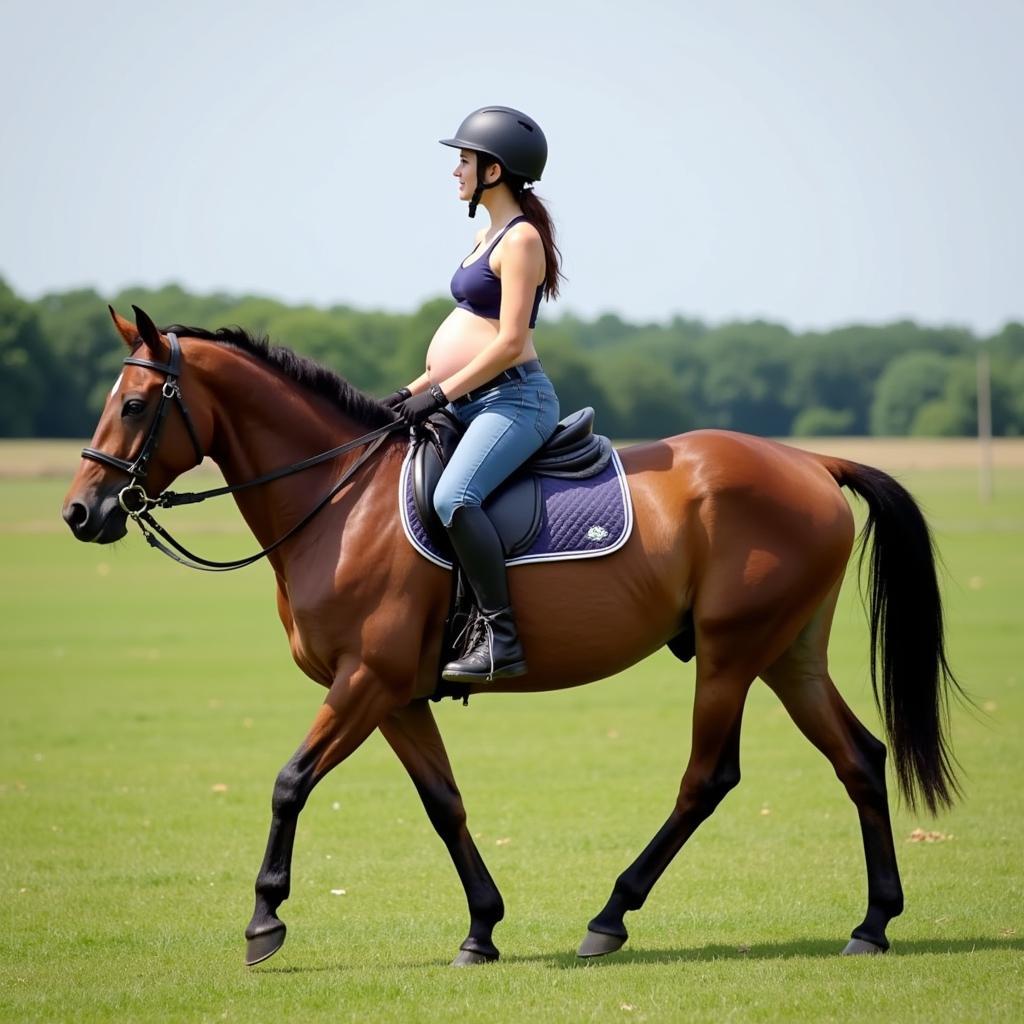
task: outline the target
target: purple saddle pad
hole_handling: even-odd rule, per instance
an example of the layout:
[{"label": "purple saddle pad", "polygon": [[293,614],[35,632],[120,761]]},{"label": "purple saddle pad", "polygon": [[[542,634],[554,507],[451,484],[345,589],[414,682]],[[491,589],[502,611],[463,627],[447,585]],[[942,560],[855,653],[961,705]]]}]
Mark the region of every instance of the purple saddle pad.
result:
[{"label": "purple saddle pad", "polygon": [[[596,557],[618,550],[628,540],[632,527],[632,510],[627,480],[617,453],[613,451],[609,464],[598,474],[585,480],[540,476],[542,511],[541,527],[531,547],[524,553],[506,560],[509,566],[537,562]],[[404,531],[411,545],[428,560],[450,569],[452,563],[434,547],[417,513],[413,496],[411,448],[403,464],[400,480],[399,503]]]}]

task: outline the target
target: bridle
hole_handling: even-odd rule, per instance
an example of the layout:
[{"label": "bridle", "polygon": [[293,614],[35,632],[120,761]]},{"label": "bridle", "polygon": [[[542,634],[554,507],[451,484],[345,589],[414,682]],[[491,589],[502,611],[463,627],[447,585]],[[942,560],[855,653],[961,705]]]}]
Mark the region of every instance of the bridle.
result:
[{"label": "bridle", "polygon": [[[249,565],[259,560],[293,537],[325,507],[358,470],[382,445],[387,435],[404,426],[401,421],[385,424],[353,440],[299,462],[245,482],[194,493],[165,491],[156,497],[150,497],[145,487],[150,462],[156,452],[165,423],[173,404],[179,409],[193,445],[198,465],[203,461],[204,455],[194,424],[180,390],[181,350],[176,334],[167,333],[171,355],[167,363],[129,356],[123,360],[123,365],[141,366],[165,374],[158,406],[136,457],[130,461],[91,447],[82,448],[82,456],[126,473],[130,481],[118,494],[118,504],[139,527],[149,544],[180,564],[206,571],[228,571]],[[193,504],[271,482],[326,462],[364,445],[369,445],[309,513],[277,540],[253,555],[228,562],[211,561],[194,554],[178,542],[152,516],[150,509]]]},{"label": "bridle", "polygon": [[82,449],[82,456],[112,467],[128,474],[131,482],[118,493],[118,503],[125,512],[134,517],[145,511],[149,506],[159,504],[159,499],[151,499],[143,486],[147,477],[150,461],[155,453],[168,414],[173,402],[180,409],[197,457],[197,465],[203,461],[204,456],[195,427],[181,393],[178,379],[180,375],[181,351],[177,336],[172,333],[167,335],[170,345],[170,360],[166,363],[130,356],[123,359],[123,365],[135,365],[165,373],[159,404],[137,456],[132,462],[90,447]]}]

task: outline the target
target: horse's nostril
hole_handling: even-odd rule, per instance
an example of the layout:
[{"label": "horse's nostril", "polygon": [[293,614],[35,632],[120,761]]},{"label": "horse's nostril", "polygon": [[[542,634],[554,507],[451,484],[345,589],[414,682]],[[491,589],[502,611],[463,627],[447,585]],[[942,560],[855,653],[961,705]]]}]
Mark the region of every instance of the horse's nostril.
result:
[{"label": "horse's nostril", "polygon": [[62,514],[64,519],[73,530],[77,530],[84,526],[88,520],[89,514],[87,507],[80,502],[74,501],[68,504],[64,509]]}]

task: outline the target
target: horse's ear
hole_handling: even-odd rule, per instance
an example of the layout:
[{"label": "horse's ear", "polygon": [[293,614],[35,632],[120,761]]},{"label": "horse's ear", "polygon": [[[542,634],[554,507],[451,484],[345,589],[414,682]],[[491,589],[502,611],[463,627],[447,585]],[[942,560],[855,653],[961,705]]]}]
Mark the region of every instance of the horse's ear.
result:
[{"label": "horse's ear", "polygon": [[132,308],[135,313],[136,319],[137,334],[157,359],[161,358],[166,345],[160,332],[147,313],[133,304]]},{"label": "horse's ear", "polygon": [[134,346],[139,340],[139,333],[136,327],[129,321],[119,315],[112,306],[108,305],[108,309],[116,328],[125,344],[130,348]]}]

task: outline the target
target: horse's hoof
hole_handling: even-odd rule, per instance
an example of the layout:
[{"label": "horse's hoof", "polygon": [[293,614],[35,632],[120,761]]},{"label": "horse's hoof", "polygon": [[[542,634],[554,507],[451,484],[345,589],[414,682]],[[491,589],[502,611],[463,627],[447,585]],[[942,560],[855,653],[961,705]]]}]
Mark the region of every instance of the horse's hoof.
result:
[{"label": "horse's hoof", "polygon": [[854,938],[853,937],[844,949],[842,955],[846,956],[857,955],[877,955],[886,953],[885,948],[865,940]]},{"label": "horse's hoof", "polygon": [[617,951],[624,945],[626,938],[587,930],[588,931],[577,952],[577,957],[586,958],[601,956]]},{"label": "horse's hoof", "polygon": [[449,966],[456,967],[466,967],[480,965],[497,962],[498,956],[488,956],[481,953],[468,950],[461,950]]},{"label": "horse's hoof", "polygon": [[247,939],[247,945],[245,961],[245,966],[253,966],[267,959],[277,952],[284,943],[286,935],[286,927],[283,923],[270,930]]}]

